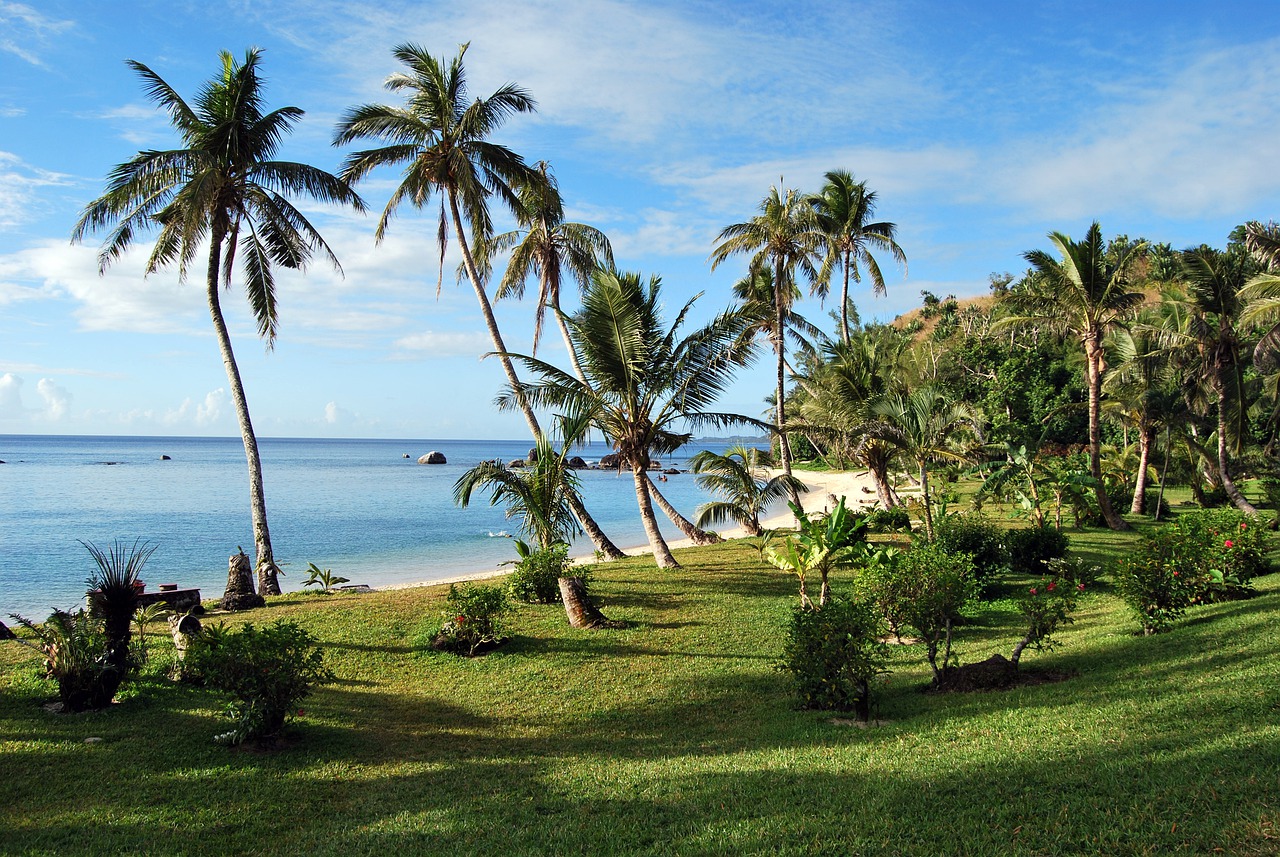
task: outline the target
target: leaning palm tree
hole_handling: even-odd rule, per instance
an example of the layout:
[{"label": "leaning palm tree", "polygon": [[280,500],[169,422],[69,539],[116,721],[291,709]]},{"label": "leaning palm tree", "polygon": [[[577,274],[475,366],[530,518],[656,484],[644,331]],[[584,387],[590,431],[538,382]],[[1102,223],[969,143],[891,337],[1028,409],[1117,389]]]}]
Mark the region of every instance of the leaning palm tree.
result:
[{"label": "leaning palm tree", "polygon": [[486,261],[499,252],[512,251],[494,299],[523,298],[525,284],[530,276],[536,276],[539,284],[532,348],[535,356],[541,336],[545,311],[549,306],[555,315],[571,359],[573,355],[567,328],[559,314],[562,284],[566,273],[582,288],[598,267],[612,268],[614,260],[610,243],[604,233],[586,224],[566,221],[563,203],[557,184],[546,162],[542,161],[535,166],[533,178],[522,182],[516,189],[519,203],[514,212],[520,228],[493,237],[483,248]]},{"label": "leaning palm tree", "polygon": [[843,273],[840,312],[842,342],[850,343],[849,308],[849,281],[860,283],[863,278],[859,265],[863,265],[871,281],[873,295],[882,296],[887,292],[882,271],[870,250],[886,251],[902,268],[905,277],[907,261],[905,254],[896,242],[896,224],[886,221],[872,222],[878,194],[867,189],[865,181],[857,181],[847,170],[833,170],[825,174],[826,182],[820,193],[809,198],[817,213],[827,253],[822,276],[818,281],[818,293],[823,297],[827,295],[830,270],[838,264]]},{"label": "leaning palm tree", "polygon": [[[813,207],[794,189],[780,190],[774,185],[759,206],[759,213],[750,220],[725,227],[718,235],[718,243],[711,255],[712,271],[732,255],[750,255],[750,272],[755,273],[771,267],[775,276],[772,290],[774,322],[770,334],[776,357],[776,386],[775,395],[776,425],[782,468],[787,475],[792,474],[792,459],[787,437],[785,373],[786,359],[785,326],[791,305],[795,298],[797,274],[812,284],[819,282],[824,234]],[[791,501],[803,512],[798,493],[794,493]]]},{"label": "leaning palm tree", "polygon": [[[669,454],[689,441],[695,428],[759,423],[746,417],[708,410],[749,355],[733,347],[747,322],[737,313],[723,313],[701,328],[681,338],[680,331],[697,297],[686,303],[669,326],[664,326],[661,311],[660,278],[652,277],[645,283],[638,274],[599,270],[587,285],[580,310],[566,320],[572,345],[585,378],[580,378],[533,356],[511,355],[540,379],[524,388],[523,395],[536,405],[564,408],[567,414],[586,416],[614,447],[623,466],[632,471],[640,516],[658,566],[679,567],[657,525],[647,472],[653,455]],[[515,407],[516,391],[509,391],[498,400],[501,407]]]},{"label": "leaning palm tree", "polygon": [[1010,298],[1017,308],[1014,313],[996,322],[993,328],[1035,325],[1047,330],[1057,330],[1078,337],[1084,347],[1088,406],[1088,441],[1091,475],[1095,480],[1098,505],[1108,527],[1114,530],[1128,530],[1128,524],[1112,507],[1103,484],[1101,468],[1101,389],[1105,366],[1103,341],[1107,331],[1128,321],[1144,301],[1144,294],[1129,289],[1135,266],[1147,248],[1146,242],[1123,242],[1123,246],[1106,247],[1099,225],[1095,220],[1083,240],[1075,241],[1061,232],[1048,234],[1060,259],[1040,249],[1023,254],[1032,269]]},{"label": "leaning palm tree", "polygon": [[[350,109],[341,117],[333,143],[342,146],[363,139],[384,140],[385,146],[351,153],[345,160],[342,176],[356,183],[378,167],[404,165],[402,181],[391,196],[379,220],[374,237],[380,242],[396,209],[405,201],[420,209],[430,203],[434,193],[439,196],[437,235],[440,252],[437,291],[442,287],[444,260],[451,229],[462,255],[462,267],[475,292],[490,338],[519,408],[535,438],[543,435],[536,416],[524,395],[501,334],[472,245],[483,246],[493,235],[489,198],[495,196],[516,212],[521,210],[516,188],[538,183],[542,177],[515,152],[488,139],[509,115],[534,111],[535,102],[525,89],[506,83],[487,98],[470,99],[463,62],[468,45],[464,44],[448,65],[413,43],[394,47],[393,54],[406,68],[387,77],[386,89],[408,96],[404,106],[365,104]],[[575,512],[598,547],[614,559],[623,555],[590,518],[580,500],[575,500]],[[469,223],[472,241],[466,237]]]},{"label": "leaning palm tree", "polygon": [[798,479],[781,474],[768,479],[765,469],[773,464],[770,455],[757,449],[736,444],[727,448],[722,455],[703,450],[690,458],[690,467],[697,475],[696,480],[699,487],[723,499],[702,504],[697,511],[697,527],[715,526],[731,521],[740,525],[749,536],[762,535],[760,517],[769,505],[788,496],[793,491],[802,492],[808,489]]},{"label": "leaning palm tree", "polygon": [[152,70],[137,61],[127,63],[142,79],[147,96],[166,112],[182,139],[183,148],[145,151],[113,170],[105,194],[87,205],[72,233],[73,243],[91,232],[111,228],[99,255],[100,274],[126,251],[138,235],[157,227],[159,233],[146,266],[147,275],[176,262],[180,280],[207,245],[206,296],[239,423],[249,468],[251,510],[260,591],[264,594],[279,594],[278,574],[268,528],[261,462],[244,389],[220,305],[219,284],[230,285],[237,254],[241,258],[247,296],[261,336],[270,349],[276,336],[278,319],[273,265],[302,271],[318,251],[340,272],[339,263],[322,236],[286,196],[299,195],[364,210],[363,202],[346,181],[309,165],[273,160],[281,140],[304,114],[300,108],[288,107],[266,112],[258,69],[260,52],[253,48],[240,63],[228,52],[221,53],[222,72],[205,84],[190,104]]}]

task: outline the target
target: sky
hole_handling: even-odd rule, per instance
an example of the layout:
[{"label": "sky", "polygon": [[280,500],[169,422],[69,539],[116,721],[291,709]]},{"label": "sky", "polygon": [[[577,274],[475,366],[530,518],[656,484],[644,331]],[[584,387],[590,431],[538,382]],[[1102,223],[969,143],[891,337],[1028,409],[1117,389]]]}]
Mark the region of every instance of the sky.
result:
[{"label": "sky", "polygon": [[[693,324],[725,308],[747,262],[736,258],[711,271],[708,259],[721,228],[751,218],[772,185],[817,192],[826,170],[848,169],[878,194],[877,218],[897,223],[907,271],[882,258],[889,294],[852,293],[864,320],[887,320],[920,304],[921,290],[963,297],[987,293],[989,274],[1024,270],[1023,252],[1047,247],[1051,230],[1080,237],[1096,218],[1105,232],[1184,246],[1224,243],[1235,224],[1280,215],[1280,7],[1273,2],[793,2],[557,0],[350,3],[307,1],[0,2],[0,434],[238,435],[199,272],[184,283],[172,269],[143,277],[150,235],[99,276],[97,235],[74,247],[68,238],[83,207],[102,192],[109,171],[141,150],[171,148],[177,139],[124,61],[142,61],[189,99],[219,68],[218,52],[261,48],[267,105],[307,111],[278,155],[337,172],[345,152],[329,145],[339,115],[360,102],[399,103],[382,83],[398,67],[390,50],[406,40],[450,59],[464,42],[470,93],[480,98],[513,81],[538,100],[537,113],[513,117],[492,136],[528,159],[551,163],[571,218],[609,235],[620,269],[661,276],[669,315],[698,293]],[[380,245],[373,227],[399,175],[387,169],[359,184],[370,215],[304,204],[342,263],[341,275],[322,264],[279,275],[280,330],[273,351],[258,339],[238,279],[223,303],[258,435],[285,437],[518,438],[528,435],[521,417],[492,406],[504,382],[470,286],[456,284],[453,249],[438,298],[434,209],[401,208]],[[772,383],[767,355],[723,396],[720,409],[760,416]],[[497,318],[512,351],[531,349],[533,305],[527,300],[498,303]],[[807,296],[796,309],[833,332],[832,305]],[[564,348],[547,336],[538,354],[563,365]],[[499,230],[513,225],[495,208]]]}]

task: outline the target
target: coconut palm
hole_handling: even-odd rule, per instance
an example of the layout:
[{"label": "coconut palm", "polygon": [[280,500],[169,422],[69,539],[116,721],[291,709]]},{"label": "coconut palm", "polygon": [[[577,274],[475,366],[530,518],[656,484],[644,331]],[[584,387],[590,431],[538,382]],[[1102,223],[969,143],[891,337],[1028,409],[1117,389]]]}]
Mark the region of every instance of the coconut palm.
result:
[{"label": "coconut palm", "polygon": [[883,420],[868,427],[868,431],[899,448],[904,456],[917,465],[927,537],[933,539],[934,531],[929,473],[929,463],[940,460],[964,461],[967,456],[957,445],[953,436],[976,423],[976,414],[965,405],[949,401],[942,393],[931,386],[916,387],[908,394],[894,393],[875,403],[872,410]]},{"label": "coconut palm", "polygon": [[874,215],[878,194],[867,189],[865,181],[857,181],[847,170],[833,170],[825,174],[825,183],[820,193],[809,198],[817,213],[827,253],[821,278],[817,281],[819,294],[825,298],[828,288],[830,270],[838,264],[843,274],[840,311],[841,336],[845,344],[850,343],[849,306],[849,284],[862,282],[861,264],[871,281],[873,295],[882,296],[887,292],[882,270],[870,250],[886,251],[902,268],[905,277],[907,263],[905,254],[896,242],[896,224],[887,221],[869,222]]},{"label": "coconut palm", "polygon": [[808,489],[798,479],[781,474],[768,479],[764,469],[772,465],[772,460],[768,453],[736,443],[728,448],[721,455],[703,449],[689,460],[699,487],[723,499],[703,504],[697,511],[696,525],[700,527],[717,526],[729,521],[737,523],[751,536],[762,535],[760,517],[770,504],[789,495],[793,491],[802,492]]},{"label": "coconut palm", "polygon": [[163,79],[144,64],[129,60],[129,66],[141,77],[147,96],[167,113],[182,140],[182,148],[145,151],[113,170],[105,193],[87,205],[72,233],[73,243],[100,229],[111,228],[99,255],[100,274],[132,245],[138,236],[156,227],[159,232],[146,266],[147,275],[176,263],[180,279],[207,245],[206,296],[249,463],[251,511],[260,590],[265,594],[280,593],[267,519],[261,462],[243,385],[220,305],[219,284],[230,285],[237,255],[241,260],[246,292],[260,334],[270,349],[276,336],[278,317],[273,266],[303,270],[317,251],[340,271],[337,259],[316,229],[286,197],[298,195],[363,210],[363,202],[345,181],[310,165],[274,160],[280,142],[304,113],[293,106],[266,112],[259,69],[260,51],[253,49],[239,62],[228,52],[221,53],[222,72],[206,83],[190,105]]},{"label": "coconut palm", "polygon": [[[386,141],[387,146],[354,152],[345,159],[342,176],[356,183],[378,167],[404,165],[402,181],[392,194],[378,222],[374,237],[381,242],[395,210],[405,201],[420,209],[430,203],[433,194],[440,196],[437,232],[440,254],[437,293],[443,282],[443,263],[451,228],[461,253],[463,270],[474,289],[490,338],[518,405],[535,439],[542,434],[536,415],[524,398],[489,300],[482,275],[466,233],[469,224],[475,246],[485,245],[493,235],[489,198],[495,196],[515,212],[523,211],[517,188],[538,186],[543,177],[513,151],[488,139],[510,115],[534,111],[535,103],[525,89],[508,83],[487,97],[470,100],[463,61],[468,45],[464,44],[448,65],[417,45],[405,43],[393,49],[393,55],[406,69],[390,75],[384,84],[389,91],[407,94],[404,107],[368,103],[348,110],[340,120],[333,143],[342,146],[365,138]],[[587,514],[579,498],[574,497],[575,512],[595,544],[613,559],[623,555]]]},{"label": "coconut palm", "polygon": [[1153,313],[1146,322],[1135,325],[1132,330],[1118,329],[1113,333],[1110,343],[1115,368],[1104,379],[1103,389],[1110,396],[1106,410],[1118,416],[1124,424],[1135,429],[1138,437],[1138,454],[1137,471],[1130,514],[1145,514],[1145,497],[1152,453],[1158,431],[1176,408],[1178,396],[1170,377],[1172,366],[1160,348],[1154,327],[1155,317]]},{"label": "coconut palm", "polygon": [[1205,380],[1215,402],[1217,417],[1217,468],[1223,489],[1238,508],[1251,515],[1257,515],[1257,509],[1244,497],[1231,474],[1231,455],[1237,451],[1246,429],[1248,401],[1236,322],[1242,306],[1240,294],[1251,273],[1249,260],[1240,252],[1221,252],[1207,246],[1184,252],[1182,259],[1182,280],[1186,287],[1184,324],[1166,329],[1163,334],[1167,347],[1195,369],[1194,377]]},{"label": "coconut palm", "polygon": [[[814,208],[794,188],[781,191],[774,185],[759,206],[759,213],[750,220],[725,227],[718,235],[718,243],[711,255],[712,271],[733,255],[750,255],[749,271],[754,274],[771,267],[774,274],[772,292],[774,321],[769,333],[776,355],[776,385],[775,396],[776,424],[782,469],[789,476],[792,472],[791,452],[787,438],[785,399],[786,323],[791,306],[798,294],[797,277],[802,277],[811,284],[818,283],[824,236]],[[798,494],[793,494],[792,502],[803,512]]]},{"label": "coconut palm", "polygon": [[573,354],[566,327],[559,314],[562,284],[566,273],[582,288],[598,266],[613,267],[612,249],[604,233],[588,225],[566,221],[563,203],[557,184],[546,161],[535,164],[533,178],[522,182],[517,189],[519,203],[514,212],[520,228],[493,237],[484,247],[486,259],[510,249],[511,253],[494,299],[523,298],[526,280],[535,275],[540,283],[533,338],[533,355],[537,353],[546,309],[550,306],[558,322],[571,358]]},{"label": "coconut palm", "polygon": [[1246,245],[1256,261],[1267,270],[1252,277],[1238,295],[1243,304],[1240,314],[1240,323],[1244,325],[1261,324],[1267,328],[1254,349],[1254,365],[1260,372],[1275,373],[1280,364],[1280,227],[1273,223],[1261,224],[1255,222],[1246,225]]},{"label": "coconut palm", "polygon": [[[614,447],[622,465],[631,468],[641,518],[658,566],[679,567],[657,526],[647,473],[653,454],[666,455],[688,442],[697,427],[757,423],[747,417],[708,410],[746,359],[744,353],[733,348],[747,322],[737,313],[723,313],[701,328],[681,338],[679,333],[697,297],[686,303],[669,326],[664,326],[660,306],[660,278],[605,270],[596,271],[584,292],[581,309],[565,320],[584,378],[579,378],[533,356],[512,355],[540,380],[524,387],[524,395],[537,406],[563,407],[568,414],[586,416]],[[498,400],[502,407],[515,406],[515,391],[510,391]]]},{"label": "coconut palm", "polygon": [[1101,468],[1101,385],[1106,366],[1103,342],[1106,332],[1131,318],[1145,298],[1141,292],[1130,290],[1131,277],[1147,246],[1145,242],[1114,242],[1112,247],[1105,246],[1098,221],[1092,223],[1083,240],[1077,241],[1058,231],[1048,235],[1060,259],[1040,249],[1023,254],[1032,270],[1010,297],[1017,308],[1014,313],[996,322],[992,329],[1013,325],[1033,325],[1077,336],[1084,347],[1088,409],[1090,472],[1095,480],[1098,505],[1107,525],[1114,530],[1128,530],[1128,525],[1112,507],[1103,484]]}]

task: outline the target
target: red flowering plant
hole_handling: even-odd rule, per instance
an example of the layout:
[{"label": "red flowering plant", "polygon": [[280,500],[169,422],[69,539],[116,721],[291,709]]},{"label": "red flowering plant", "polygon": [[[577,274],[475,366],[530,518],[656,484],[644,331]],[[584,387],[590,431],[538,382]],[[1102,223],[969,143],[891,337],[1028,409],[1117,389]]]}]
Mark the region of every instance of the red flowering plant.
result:
[{"label": "red flowering plant", "polygon": [[1046,576],[1028,587],[1015,601],[1024,618],[1025,633],[1015,646],[1009,661],[1016,670],[1023,652],[1029,647],[1042,652],[1051,650],[1055,643],[1053,636],[1061,627],[1072,622],[1071,615],[1077,607],[1081,596],[1087,591],[1087,583],[1066,577],[1058,578]]},{"label": "red flowering plant", "polygon": [[499,645],[504,638],[503,618],[511,606],[503,587],[474,584],[451,586],[446,601],[447,608],[444,613],[446,619],[434,636],[432,643],[434,649],[470,656],[482,653]]}]

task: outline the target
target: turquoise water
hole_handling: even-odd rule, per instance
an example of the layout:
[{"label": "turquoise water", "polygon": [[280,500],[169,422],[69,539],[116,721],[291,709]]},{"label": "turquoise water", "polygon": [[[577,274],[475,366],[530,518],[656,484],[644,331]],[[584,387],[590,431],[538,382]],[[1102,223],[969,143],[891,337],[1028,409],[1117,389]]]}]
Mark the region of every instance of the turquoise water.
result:
[{"label": "turquoise water", "polygon": [[[54,607],[69,608],[80,602],[93,561],[79,540],[104,546],[115,539],[141,539],[158,546],[143,575],[150,586],[168,581],[202,588],[205,600],[220,598],[226,582],[227,558],[241,546],[253,557],[246,463],[239,438],[80,437],[0,435],[0,564],[0,618],[16,611],[40,619]],[[516,532],[516,526],[482,494],[465,510],[452,503],[452,485],[465,470],[482,460],[524,458],[530,441],[289,439],[260,439],[269,521],[276,558],[284,570],[283,589],[299,589],[310,561],[357,582],[375,586],[440,579],[466,572],[490,570],[515,556],[512,542],[500,534]],[[586,505],[613,540],[623,548],[644,544],[630,473],[580,471]],[[687,517],[706,498],[687,473],[661,484],[665,496]],[[662,463],[685,470],[688,456],[704,447],[723,452],[723,444],[696,444]],[[416,458],[432,449],[445,453],[446,465],[417,465]],[[597,442],[578,452],[591,463],[610,450]],[[589,555],[593,545],[580,538],[574,552]],[[659,512],[665,535],[681,536]]]}]

